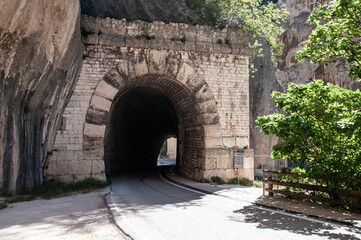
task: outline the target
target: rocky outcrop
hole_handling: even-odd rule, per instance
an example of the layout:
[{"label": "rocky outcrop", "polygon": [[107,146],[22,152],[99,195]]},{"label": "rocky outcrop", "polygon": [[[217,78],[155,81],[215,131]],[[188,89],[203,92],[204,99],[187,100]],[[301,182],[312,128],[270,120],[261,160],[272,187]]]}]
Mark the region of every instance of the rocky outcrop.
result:
[{"label": "rocky outcrop", "polygon": [[35,186],[42,182],[44,166],[48,149],[52,148],[57,127],[60,123],[62,113],[73,89],[81,67],[82,55],[80,29],[80,8],[78,0],[36,0],[32,1],[20,0],[5,0],[0,2],[0,122],[0,186],[13,190],[18,190]]},{"label": "rocky outcrop", "polygon": [[277,79],[285,90],[289,82],[298,83],[306,83],[316,79],[323,79],[324,81],[339,85],[342,87],[351,89],[358,88],[354,78],[349,77],[347,74],[347,69],[344,62],[340,61],[326,66],[323,64],[312,64],[308,59],[301,62],[297,61],[295,58],[297,51],[301,50],[302,48],[301,42],[307,40],[313,29],[313,26],[309,25],[308,18],[311,12],[318,2],[315,0],[285,0],[283,1],[290,13],[289,21],[285,25],[286,32],[282,35],[282,40],[285,46],[282,56],[277,59],[279,63],[276,71]]},{"label": "rocky outcrop", "polygon": [[162,21],[166,23],[172,22],[193,24],[194,23],[202,24],[202,20],[195,14],[194,10],[189,8],[184,0],[81,0],[81,9],[83,14],[104,18],[107,17],[118,19],[126,18],[129,21],[140,20],[149,22],[158,21]]}]

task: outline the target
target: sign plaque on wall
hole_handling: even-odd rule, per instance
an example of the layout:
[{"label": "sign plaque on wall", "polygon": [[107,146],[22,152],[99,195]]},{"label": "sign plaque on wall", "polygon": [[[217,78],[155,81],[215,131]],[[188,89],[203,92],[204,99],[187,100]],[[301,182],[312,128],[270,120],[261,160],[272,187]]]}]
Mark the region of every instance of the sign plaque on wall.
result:
[{"label": "sign plaque on wall", "polygon": [[237,169],[244,168],[244,154],[240,152],[235,152],[234,155],[234,169],[239,168]]}]

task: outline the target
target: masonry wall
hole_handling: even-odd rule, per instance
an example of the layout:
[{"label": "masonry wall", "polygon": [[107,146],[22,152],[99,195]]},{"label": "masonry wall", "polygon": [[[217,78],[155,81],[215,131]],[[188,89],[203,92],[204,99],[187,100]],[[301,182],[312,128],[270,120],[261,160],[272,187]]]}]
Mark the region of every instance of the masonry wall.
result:
[{"label": "masonry wall", "polygon": [[[99,85],[107,74],[124,61],[131,63],[137,76],[145,74],[163,74],[174,79],[194,94],[201,124],[203,129],[204,151],[201,151],[201,160],[190,177],[198,180],[217,175],[225,179],[229,179],[235,176],[233,169],[233,155],[235,151],[243,151],[245,155],[245,170],[241,175],[253,179],[253,150],[249,149],[250,138],[249,127],[249,84],[248,57],[250,53],[247,36],[245,32],[233,29],[216,30],[205,26],[194,26],[183,24],[165,24],[161,22],[147,23],[139,21],[129,23],[124,20],[102,19],[83,16],[82,23],[85,32],[90,35],[83,39],[83,47],[84,53],[83,68],[75,89],[62,117],[63,123],[57,133],[53,151],[49,156],[46,172],[47,178],[68,182],[80,180],[91,176],[100,179],[104,179],[104,151],[101,146],[90,149],[85,148],[88,137],[104,137],[106,125],[86,125],[86,119],[91,107],[97,105],[98,110],[108,113],[112,103],[112,98],[102,97],[99,93]],[[117,95],[117,89],[109,87],[106,91],[112,96]],[[102,118],[110,117],[103,114]]]}]

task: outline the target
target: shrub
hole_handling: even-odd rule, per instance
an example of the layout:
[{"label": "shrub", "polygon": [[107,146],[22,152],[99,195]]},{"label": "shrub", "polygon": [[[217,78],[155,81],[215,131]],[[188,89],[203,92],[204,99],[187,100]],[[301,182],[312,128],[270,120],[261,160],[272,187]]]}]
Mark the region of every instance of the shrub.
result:
[{"label": "shrub", "polygon": [[276,106],[282,109],[286,114],[275,114],[262,117],[257,120],[258,125],[265,134],[273,134],[282,139],[282,143],[275,145],[272,152],[271,157],[278,159],[283,159],[287,157],[293,162],[302,168],[306,162],[305,173],[321,182],[326,183],[331,188],[344,187],[340,180],[348,178],[354,178],[361,179],[361,94],[358,90],[356,91],[347,90],[331,84],[324,85],[320,79],[316,81],[305,85],[289,84],[287,93],[273,92],[272,96],[275,100]]},{"label": "shrub", "polygon": [[212,176],[211,179],[212,182],[220,183],[224,183],[224,181],[218,176]]}]

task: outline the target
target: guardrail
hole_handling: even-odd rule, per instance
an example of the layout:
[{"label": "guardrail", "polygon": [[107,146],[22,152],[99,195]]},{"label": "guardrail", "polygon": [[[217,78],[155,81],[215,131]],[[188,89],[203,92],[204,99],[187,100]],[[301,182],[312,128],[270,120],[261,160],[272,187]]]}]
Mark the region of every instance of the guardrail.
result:
[{"label": "guardrail", "polygon": [[[351,207],[353,211],[357,212],[361,212],[361,191],[352,190],[348,189],[335,189],[330,191],[326,185],[318,185],[296,182],[291,182],[277,179],[275,176],[289,176],[299,178],[311,178],[308,176],[303,174],[291,173],[286,173],[274,171],[263,170],[263,174],[268,176],[262,180],[263,183],[264,195],[266,190],[269,196],[273,196],[275,193],[278,194],[295,197],[302,199],[309,199],[314,201],[331,203],[329,204],[340,206],[346,206]],[[341,181],[344,182],[357,184],[361,184],[361,180],[357,179],[346,179]],[[327,193],[328,197],[322,196],[317,196],[313,195],[317,192]],[[279,185],[287,188],[279,189]],[[299,191],[294,191],[295,189],[299,189]],[[278,186],[275,190],[274,186]],[[264,186],[267,184],[267,188]]]}]

